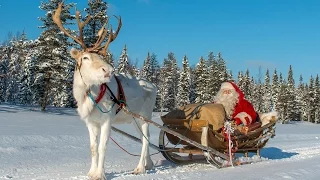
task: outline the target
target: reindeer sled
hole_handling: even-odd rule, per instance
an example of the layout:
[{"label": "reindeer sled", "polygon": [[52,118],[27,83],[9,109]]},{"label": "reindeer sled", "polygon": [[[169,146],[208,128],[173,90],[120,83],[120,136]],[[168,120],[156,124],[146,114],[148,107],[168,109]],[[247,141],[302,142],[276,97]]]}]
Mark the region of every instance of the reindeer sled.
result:
[{"label": "reindeer sled", "polygon": [[[250,125],[246,126],[238,126],[226,120],[224,108],[221,104],[189,104],[172,111],[161,117],[163,126],[151,120],[137,114],[131,112],[124,107],[124,111],[128,114],[152,124],[161,129],[159,136],[159,146],[150,143],[151,148],[159,150],[166,159],[176,164],[200,163],[207,162],[219,168],[244,164],[260,161],[260,150],[266,145],[270,138],[275,137],[275,126],[278,116],[274,113],[264,113],[259,114],[261,120]],[[125,133],[120,130],[113,127],[113,130],[126,136],[140,143],[139,139]],[[257,154],[256,158],[249,158],[249,152]],[[227,123],[233,131],[228,134],[226,128]]]},{"label": "reindeer sled", "polygon": [[[275,126],[277,118],[275,114],[259,114],[262,118],[259,122],[246,126],[238,126],[226,120],[224,108],[221,104],[190,104],[179,108],[181,109],[173,110],[160,118],[163,122],[163,126],[181,135],[180,138],[169,132],[164,129],[161,130],[159,137],[159,147],[164,157],[168,160],[177,164],[182,164],[206,161],[214,165],[219,168],[234,165],[238,165],[252,162],[254,159],[236,157],[235,155],[247,157],[249,156],[249,152],[253,152],[260,157],[260,150],[265,146],[269,139],[275,137]],[[228,123],[232,131],[228,133],[226,129],[226,121]]]},{"label": "reindeer sled", "polygon": [[[265,146],[269,139],[275,135],[274,128],[276,117],[268,119],[261,118],[268,121],[266,125],[258,123],[245,127],[230,127],[235,129],[232,133],[223,129],[225,121],[225,115],[222,105],[216,104],[191,104],[171,112],[161,117],[163,126],[151,120],[152,112],[156,99],[157,87],[144,79],[140,79],[125,75],[113,74],[114,68],[102,59],[107,57],[107,50],[110,43],[114,41],[117,37],[122,25],[122,21],[120,17],[115,16],[118,21],[118,27],[114,32],[110,24],[110,30],[104,26],[108,23],[108,19],[103,27],[98,31],[97,42],[90,47],[84,43],[83,30],[84,26],[89,22],[92,17],[88,16],[85,21],[81,21],[80,12],[76,11],[76,19],[78,24],[79,32],[78,36],[68,30],[64,27],[60,16],[63,9],[63,2],[59,4],[52,17],[53,21],[63,33],[72,39],[81,46],[82,50],[72,48],[70,52],[71,57],[75,60],[76,67],[74,72],[73,89],[73,93],[74,97],[77,102],[77,111],[81,119],[85,122],[89,132],[91,159],[91,165],[88,175],[90,179],[99,180],[106,179],[104,165],[106,149],[106,145],[109,139],[111,129],[124,135],[142,144],[140,159],[137,166],[133,171],[134,174],[144,173],[149,169],[153,169],[153,162],[150,156],[149,147],[159,150],[168,160],[179,164],[193,162],[197,162],[204,159],[218,167],[225,167],[231,164],[243,164],[232,154],[241,152],[247,157],[249,152],[255,152],[259,155],[259,150]],[[135,121],[134,125],[140,134],[141,138],[137,138],[111,126],[115,123],[122,124],[127,123],[131,123]],[[152,124],[161,129],[159,137],[159,146],[151,144],[149,140],[149,124]],[[117,92],[118,96],[114,96]]]}]

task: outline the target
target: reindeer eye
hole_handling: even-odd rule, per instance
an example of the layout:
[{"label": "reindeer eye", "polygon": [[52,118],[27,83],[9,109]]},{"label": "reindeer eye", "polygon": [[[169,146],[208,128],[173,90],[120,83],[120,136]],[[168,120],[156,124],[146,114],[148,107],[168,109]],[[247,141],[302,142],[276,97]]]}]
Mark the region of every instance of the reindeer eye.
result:
[{"label": "reindeer eye", "polygon": [[83,57],[83,60],[89,60],[89,58],[87,57]]}]

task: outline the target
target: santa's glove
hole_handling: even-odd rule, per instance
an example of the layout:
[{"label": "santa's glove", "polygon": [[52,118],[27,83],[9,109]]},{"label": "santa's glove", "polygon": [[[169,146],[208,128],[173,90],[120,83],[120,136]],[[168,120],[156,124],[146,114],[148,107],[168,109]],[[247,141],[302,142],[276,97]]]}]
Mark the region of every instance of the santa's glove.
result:
[{"label": "santa's glove", "polygon": [[234,121],[236,125],[238,125],[243,124],[241,120],[239,119],[241,118],[234,118]]}]

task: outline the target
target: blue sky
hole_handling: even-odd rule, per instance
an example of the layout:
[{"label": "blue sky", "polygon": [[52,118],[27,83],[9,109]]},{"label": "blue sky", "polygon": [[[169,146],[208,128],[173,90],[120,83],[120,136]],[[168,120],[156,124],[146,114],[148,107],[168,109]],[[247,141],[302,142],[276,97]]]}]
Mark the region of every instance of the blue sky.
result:
[{"label": "blue sky", "polygon": [[[320,1],[316,0],[210,0],[108,0],[110,6],[108,15],[121,15],[123,22],[123,26],[116,41],[112,43],[110,49],[117,58],[120,54],[123,47],[127,43],[129,57],[134,61],[138,60],[141,65],[148,51],[156,53],[160,64],[170,51],[174,53],[180,65],[183,57],[186,53],[191,65],[196,64],[201,56],[207,57],[209,51],[221,52],[227,63],[227,67],[233,71],[234,77],[238,71],[250,70],[252,76],[257,77],[259,68],[261,65],[263,78],[267,67],[272,73],[275,68],[286,77],[290,63],[293,68],[295,80],[298,81],[298,77],[301,73],[307,83],[310,75],[320,74]],[[0,33],[0,41],[7,39],[9,31],[13,33],[25,30],[29,39],[34,39],[38,37],[41,31],[38,27],[42,23],[37,19],[46,13],[38,8],[41,1],[31,0],[1,0],[0,5],[1,24]],[[74,0],[77,4],[77,8],[81,9],[86,6],[87,0]]]}]

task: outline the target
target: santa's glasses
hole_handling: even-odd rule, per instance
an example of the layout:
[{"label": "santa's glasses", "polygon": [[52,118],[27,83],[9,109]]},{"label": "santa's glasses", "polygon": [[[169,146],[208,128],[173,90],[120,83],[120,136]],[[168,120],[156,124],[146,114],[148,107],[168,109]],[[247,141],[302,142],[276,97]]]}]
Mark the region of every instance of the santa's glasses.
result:
[{"label": "santa's glasses", "polygon": [[223,94],[231,94],[233,92],[229,89],[224,89],[222,90]]}]

